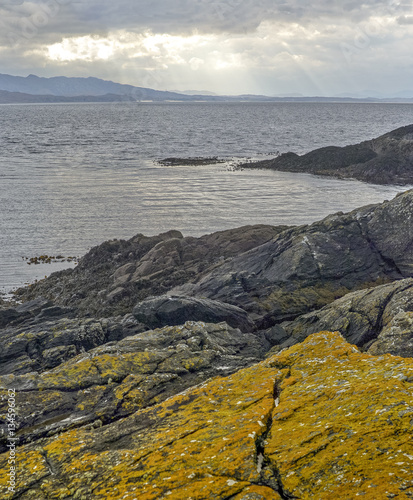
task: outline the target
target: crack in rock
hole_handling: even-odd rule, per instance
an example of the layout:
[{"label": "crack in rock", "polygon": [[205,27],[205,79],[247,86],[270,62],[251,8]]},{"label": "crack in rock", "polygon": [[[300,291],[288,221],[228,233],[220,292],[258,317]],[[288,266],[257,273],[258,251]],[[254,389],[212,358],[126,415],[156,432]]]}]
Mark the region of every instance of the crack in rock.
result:
[{"label": "crack in rock", "polygon": [[283,485],[281,476],[276,464],[269,459],[265,452],[266,440],[272,428],[273,419],[272,418],[272,414],[274,410],[280,404],[280,394],[281,392],[278,384],[275,380],[273,392],[273,405],[269,412],[265,428],[262,434],[257,439],[255,443],[256,448],[257,472],[260,476],[260,485],[268,487],[272,489],[280,495],[283,500],[292,500],[298,498],[285,490]]}]

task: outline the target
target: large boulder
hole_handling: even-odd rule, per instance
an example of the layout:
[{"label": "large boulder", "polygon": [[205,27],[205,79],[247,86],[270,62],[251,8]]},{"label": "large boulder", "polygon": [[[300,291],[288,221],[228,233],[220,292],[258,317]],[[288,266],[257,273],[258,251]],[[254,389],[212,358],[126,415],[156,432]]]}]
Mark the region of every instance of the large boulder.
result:
[{"label": "large boulder", "polygon": [[250,332],[254,330],[255,326],[248,316],[246,312],[238,307],[215,300],[198,298],[186,296],[164,295],[157,297],[151,297],[138,303],[133,310],[133,314],[137,321],[144,324],[150,328],[156,328],[171,325],[177,325],[185,323],[187,321],[201,321],[211,323],[216,323],[225,322],[233,328],[238,328],[244,332]]},{"label": "large boulder", "polygon": [[[388,355],[376,357],[361,353],[336,333],[322,332],[309,337],[306,341],[260,363],[225,377],[217,377],[142,409],[121,420],[97,427],[97,423],[74,428],[32,443],[24,444],[25,431],[19,433],[18,470],[13,498],[44,500],[51,498],[119,499],[191,499],[278,500],[292,498],[327,500],[363,498],[371,500],[393,498],[408,499],[413,486],[413,457],[411,441],[411,421],[413,417],[413,361]],[[138,380],[143,374],[135,374],[126,378],[115,395],[119,408],[146,395],[144,388],[139,392]],[[105,365],[105,357],[98,361],[102,378],[113,377],[114,371],[122,369],[122,356],[116,366],[113,351],[113,362]],[[91,390],[84,402],[88,411],[99,411],[94,402],[98,389],[101,395],[112,386],[103,382],[104,387]],[[27,392],[16,392],[17,410],[28,419],[32,406],[26,404]],[[0,476],[6,485],[10,454],[9,450],[0,456]]]}]

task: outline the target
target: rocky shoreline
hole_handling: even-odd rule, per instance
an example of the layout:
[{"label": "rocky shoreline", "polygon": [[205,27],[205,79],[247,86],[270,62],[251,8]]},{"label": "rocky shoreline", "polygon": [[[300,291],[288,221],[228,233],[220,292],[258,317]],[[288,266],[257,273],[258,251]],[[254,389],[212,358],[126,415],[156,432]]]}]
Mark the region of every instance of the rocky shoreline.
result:
[{"label": "rocky shoreline", "polygon": [[[304,498],[353,498],[360,493],[367,498],[412,498],[413,454],[409,440],[413,408],[413,189],[383,203],[365,206],[345,214],[339,212],[311,225],[293,227],[260,225],[243,227],[194,238],[173,230],[151,238],[140,234],[128,240],[110,240],[94,248],[79,261],[78,265],[16,292],[20,304],[3,302],[0,306],[0,415],[8,414],[7,390],[16,391],[19,472],[12,499],[91,498],[205,498],[263,499]],[[4,429],[0,439],[2,479],[6,485],[9,434]]]},{"label": "rocky shoreline", "polygon": [[237,169],[249,168],[268,169],[282,171],[308,173],[316,175],[329,176],[341,179],[355,179],[369,183],[378,184],[413,185],[413,124],[392,131],[377,138],[356,144],[343,147],[330,146],[317,149],[301,156],[292,152],[284,153],[270,160],[255,161],[238,164]]}]

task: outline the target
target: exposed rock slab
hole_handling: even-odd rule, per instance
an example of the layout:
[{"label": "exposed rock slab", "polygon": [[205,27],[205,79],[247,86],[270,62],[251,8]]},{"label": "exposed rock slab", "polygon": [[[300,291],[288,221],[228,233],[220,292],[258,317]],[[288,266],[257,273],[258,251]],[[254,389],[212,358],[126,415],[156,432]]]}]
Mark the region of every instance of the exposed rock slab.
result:
[{"label": "exposed rock slab", "polygon": [[[318,499],[355,498],[362,495],[366,500],[390,498],[408,499],[412,497],[413,479],[413,451],[411,441],[411,421],[413,417],[413,360],[389,356],[375,357],[361,353],[335,333],[324,332],[310,336],[304,342],[249,368],[244,369],[226,378],[219,377],[187,390],[147,409],[140,410],[120,421],[95,429],[86,426],[19,447],[19,470],[14,498],[44,500],[54,498],[173,499],[190,499],[233,498],[239,500],[277,500],[289,498]],[[1,483],[6,485],[7,453],[0,456]],[[19,411],[24,415],[24,396],[18,394]]]},{"label": "exposed rock slab", "polygon": [[223,163],[227,160],[216,157],[188,157],[184,158],[172,157],[168,157],[170,158],[165,158],[158,161],[159,164],[165,166],[199,166],[216,164]]},{"label": "exposed rock slab", "polygon": [[399,128],[380,137],[357,144],[343,147],[330,146],[317,149],[301,156],[291,152],[283,154],[273,159],[240,164],[237,168],[260,168],[293,172],[301,172],[343,178],[352,178],[375,184],[398,184],[402,185],[413,184],[413,125]]},{"label": "exposed rock slab", "polygon": [[[183,326],[168,327],[127,337],[117,342],[112,341],[76,356],[76,349],[65,362],[64,348],[54,348],[61,356],[60,365],[47,371],[33,371],[19,375],[15,373],[0,376],[0,387],[12,387],[24,396],[24,415],[20,421],[20,442],[30,441],[88,423],[98,426],[133,413],[138,409],[158,403],[168,397],[218,374],[228,374],[262,359],[268,347],[252,334],[245,334],[224,324],[211,324],[188,322]],[[7,401],[0,401],[0,414],[7,413]],[[0,439],[0,448],[5,445],[4,439]]]},{"label": "exposed rock slab", "polygon": [[133,314],[137,321],[146,325],[151,328],[156,328],[171,325],[177,325],[185,323],[187,321],[201,321],[211,323],[227,322],[232,328],[238,328],[244,332],[250,332],[254,330],[254,324],[249,318],[245,311],[235,306],[214,300],[183,296],[163,295],[158,297],[150,297],[138,303],[133,310]]},{"label": "exposed rock slab", "polygon": [[413,357],[413,279],[409,278],[366,290],[350,293],[319,310],[303,315],[291,322],[286,322],[276,326],[268,334],[274,338],[278,335],[280,342],[279,348],[285,348],[302,341],[308,336],[318,331],[326,329],[339,331],[347,340],[372,354],[380,355],[387,353],[404,357]]}]

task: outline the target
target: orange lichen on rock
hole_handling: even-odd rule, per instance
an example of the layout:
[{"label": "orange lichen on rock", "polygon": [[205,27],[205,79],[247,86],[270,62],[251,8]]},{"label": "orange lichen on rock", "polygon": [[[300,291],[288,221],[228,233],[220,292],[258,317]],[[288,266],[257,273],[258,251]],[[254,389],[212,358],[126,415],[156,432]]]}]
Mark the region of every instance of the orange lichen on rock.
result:
[{"label": "orange lichen on rock", "polygon": [[[413,447],[411,441],[411,423],[413,416],[413,360],[386,355],[377,358],[364,354],[345,342],[339,333],[322,332],[308,337],[306,341],[249,368],[243,369],[228,377],[217,377],[151,407],[137,411],[128,417],[97,429],[89,426],[71,430],[18,448],[21,462],[17,479],[16,498],[27,499],[78,498],[140,500],[191,500],[232,498],[236,500],[280,500],[284,498],[353,500],[359,496],[373,500],[392,498],[405,499],[413,498]],[[39,475],[33,476],[33,458],[37,453]],[[0,456],[0,469],[6,469],[7,453]],[[120,389],[117,395],[120,401],[124,394]]]},{"label": "orange lichen on rock", "polygon": [[361,495],[364,499],[413,498],[413,444],[411,439],[413,418],[413,360],[386,355],[379,357],[362,354],[354,347],[338,339],[337,334],[323,332],[311,336],[303,343],[281,353],[268,361],[275,366],[289,366],[291,376],[296,380],[294,384],[282,383],[281,388],[280,404],[272,414],[273,421],[265,449],[268,459],[277,466],[286,493],[301,499],[354,499]]}]

